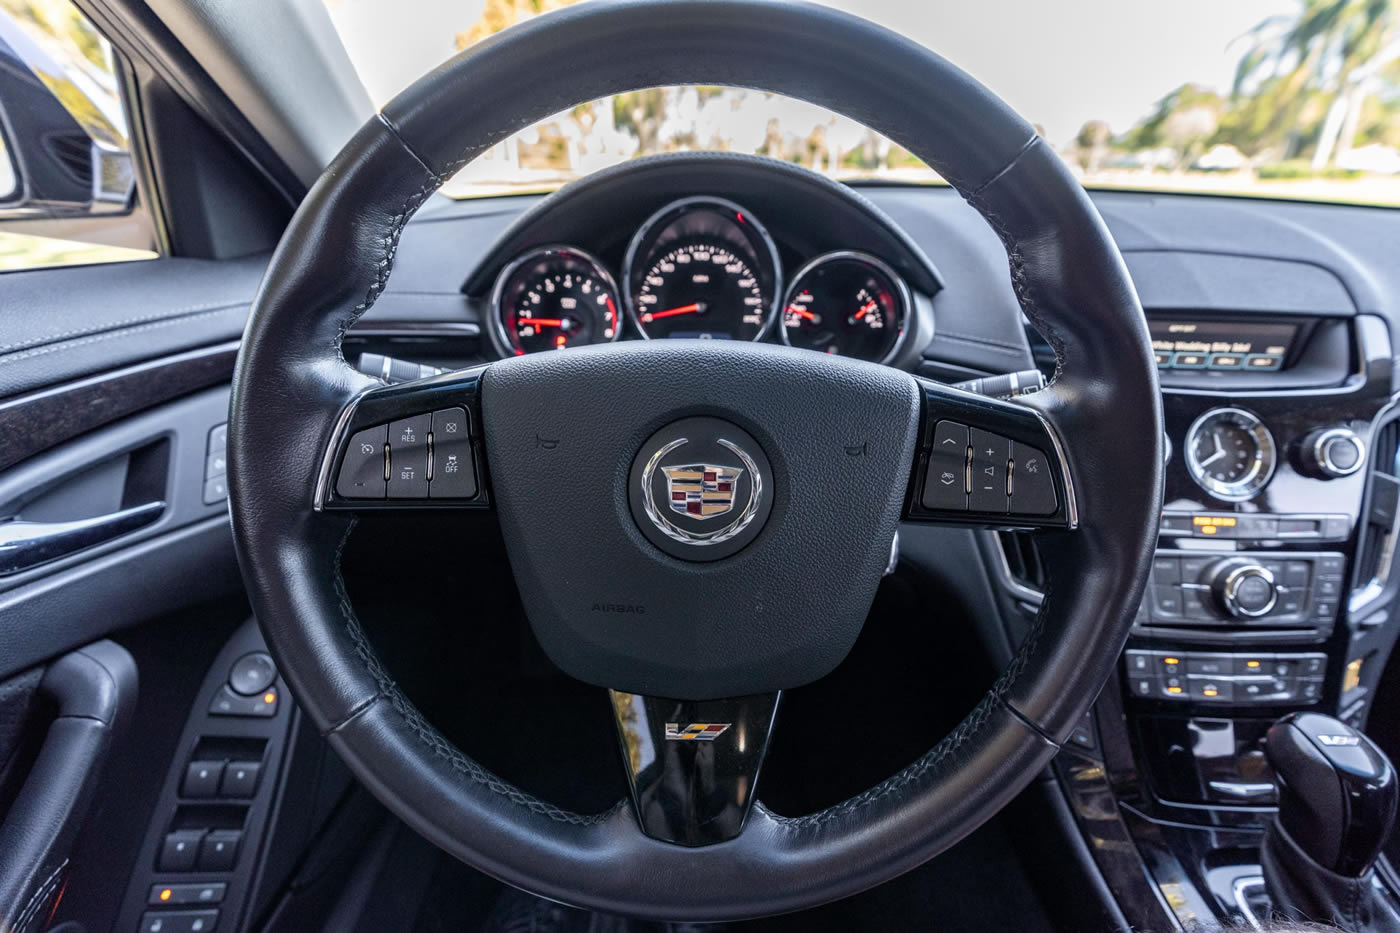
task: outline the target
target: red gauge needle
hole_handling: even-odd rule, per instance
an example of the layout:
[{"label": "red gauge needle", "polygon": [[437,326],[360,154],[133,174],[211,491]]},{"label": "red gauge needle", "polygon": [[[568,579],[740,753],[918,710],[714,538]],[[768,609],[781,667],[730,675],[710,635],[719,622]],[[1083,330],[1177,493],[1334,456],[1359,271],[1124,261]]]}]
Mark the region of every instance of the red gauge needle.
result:
[{"label": "red gauge needle", "polygon": [[702,313],[705,309],[704,303],[692,303],[692,304],[681,306],[663,311],[648,313],[643,315],[643,320],[647,322],[682,315],[693,313]]},{"label": "red gauge needle", "polygon": [[870,301],[861,307],[853,316],[854,320],[859,320],[866,314],[879,308],[874,301]]},{"label": "red gauge needle", "polygon": [[528,324],[543,327],[560,327],[564,326],[564,319],[519,318],[517,323],[523,325]]},{"label": "red gauge needle", "polygon": [[816,315],[809,311],[794,305],[789,305],[787,310],[791,313],[795,314],[805,319],[812,321],[816,321]]}]

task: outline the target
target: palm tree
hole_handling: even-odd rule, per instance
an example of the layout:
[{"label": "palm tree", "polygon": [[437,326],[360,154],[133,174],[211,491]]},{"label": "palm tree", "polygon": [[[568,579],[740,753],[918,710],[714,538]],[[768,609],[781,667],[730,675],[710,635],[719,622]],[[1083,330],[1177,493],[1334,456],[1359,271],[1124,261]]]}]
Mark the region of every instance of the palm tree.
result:
[{"label": "palm tree", "polygon": [[1236,70],[1235,95],[1250,81],[1275,79],[1295,97],[1318,89],[1332,99],[1313,156],[1313,169],[1320,170],[1351,148],[1366,97],[1374,90],[1377,76],[1386,65],[1400,57],[1400,0],[1304,0],[1297,18],[1269,17],[1251,31],[1253,43]]}]

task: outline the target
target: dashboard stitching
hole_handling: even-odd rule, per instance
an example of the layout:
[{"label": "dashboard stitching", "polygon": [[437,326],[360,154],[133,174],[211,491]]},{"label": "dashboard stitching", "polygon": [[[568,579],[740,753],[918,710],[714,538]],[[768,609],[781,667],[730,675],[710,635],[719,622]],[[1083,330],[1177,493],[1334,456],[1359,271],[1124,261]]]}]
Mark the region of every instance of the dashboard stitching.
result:
[{"label": "dashboard stitching", "polygon": [[50,334],[14,343],[0,345],[0,353],[14,352],[68,338],[87,336],[146,322],[174,318],[237,307],[248,307],[247,301],[227,302],[203,303],[163,312],[137,316],[113,322],[105,323],[101,328],[82,328]]},{"label": "dashboard stitching", "polygon": [[6,355],[0,358],[0,365],[17,362],[53,353],[74,349],[79,347],[150,331],[188,323],[190,318],[239,310],[246,311],[247,306],[242,303],[221,308],[205,311],[175,319],[160,321],[135,327],[105,332],[81,339],[66,341],[35,349]]}]

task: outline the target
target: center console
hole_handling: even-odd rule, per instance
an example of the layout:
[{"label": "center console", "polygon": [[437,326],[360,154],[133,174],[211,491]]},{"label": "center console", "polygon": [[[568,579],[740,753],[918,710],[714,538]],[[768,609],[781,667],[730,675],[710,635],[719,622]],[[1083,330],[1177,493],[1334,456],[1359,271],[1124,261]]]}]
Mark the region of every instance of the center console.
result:
[{"label": "center console", "polygon": [[[1249,925],[1264,908],[1257,856],[1262,833],[1277,805],[1279,791],[1262,743],[1269,725],[1288,712],[1315,709],[1364,730],[1372,696],[1397,634],[1390,609],[1395,587],[1390,571],[1397,537],[1397,447],[1400,431],[1388,331],[1379,317],[1204,313],[1173,310],[1148,313],[1163,392],[1166,446],[1164,509],[1149,583],[1118,672],[1056,763],[1058,773],[1102,871],[1129,920],[1141,928],[1163,929],[1211,920]],[[1032,537],[997,534],[994,561],[1006,595],[1026,613],[1035,608],[1045,585]]]}]

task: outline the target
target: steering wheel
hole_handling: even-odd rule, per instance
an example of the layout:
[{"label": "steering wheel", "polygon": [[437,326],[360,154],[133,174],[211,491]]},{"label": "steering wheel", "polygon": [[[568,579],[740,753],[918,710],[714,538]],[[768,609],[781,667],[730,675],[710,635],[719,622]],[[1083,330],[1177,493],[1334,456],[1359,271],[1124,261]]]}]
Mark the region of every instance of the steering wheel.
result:
[{"label": "steering wheel", "polygon": [[[558,901],[639,917],[722,920],[795,910],[862,891],[926,861],[989,819],[1047,764],[1109,678],[1144,590],[1161,508],[1162,422],[1156,374],[1142,311],[1117,249],[1083,190],[1032,128],[978,82],[918,44],[861,19],[815,5],[729,0],[622,0],[571,7],[502,32],[432,71],[366,122],[317,182],[285,232],[258,293],[237,364],[230,418],[230,492],[236,547],[257,618],[301,708],[357,776],[397,816],[444,850],[500,880]],[[340,351],[345,330],[383,292],[405,222],[462,165],[516,130],[581,102],[643,87],[696,83],[762,88],[820,104],[885,134],[932,165],[1001,235],[1020,305],[1057,352],[1057,373],[1048,389],[1010,402],[972,396],[890,368],[772,345],[677,341],[632,342],[527,356],[389,387],[349,368]],[[377,509],[495,509],[533,633],[554,663],[574,677],[610,690],[633,797],[601,815],[572,813],[522,791],[486,770],[427,723],[376,657],[344,590],[338,558],[359,512]],[[1041,530],[1050,580],[1042,610],[1012,663],[960,726],[917,761],[879,785],[822,812],[794,818],[772,814],[754,795],[781,691],[821,678],[844,658],[862,627],[901,520]],[[826,754],[848,755],[871,736],[830,735]]]}]

